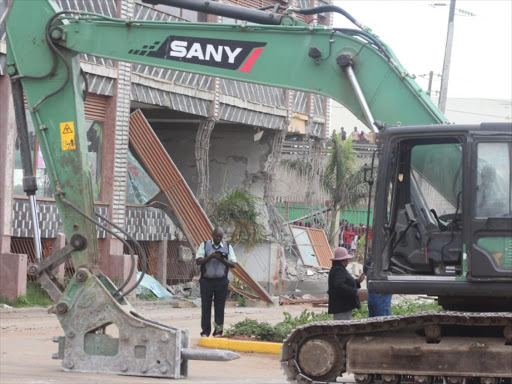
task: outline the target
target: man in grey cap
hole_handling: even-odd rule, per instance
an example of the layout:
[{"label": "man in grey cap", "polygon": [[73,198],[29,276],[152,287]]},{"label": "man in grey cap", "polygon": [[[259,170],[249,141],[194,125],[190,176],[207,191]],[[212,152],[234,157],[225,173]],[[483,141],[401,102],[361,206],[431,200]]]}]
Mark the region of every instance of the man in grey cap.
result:
[{"label": "man in grey cap", "polygon": [[352,316],[352,310],[361,308],[358,294],[358,290],[361,282],[366,278],[363,273],[355,280],[346,269],[350,259],[354,257],[343,247],[339,247],[335,249],[334,258],[331,258],[332,262],[332,266],[329,273],[328,284],[328,293],[329,297],[328,306],[328,313],[334,315],[334,320],[350,320]]}]

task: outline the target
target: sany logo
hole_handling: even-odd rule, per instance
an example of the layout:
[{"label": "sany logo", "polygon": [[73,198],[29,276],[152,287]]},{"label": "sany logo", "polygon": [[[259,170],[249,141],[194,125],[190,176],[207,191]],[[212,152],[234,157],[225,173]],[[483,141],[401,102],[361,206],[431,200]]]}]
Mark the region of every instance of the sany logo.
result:
[{"label": "sany logo", "polygon": [[200,60],[204,60],[208,61],[212,59],[217,62],[221,62],[225,52],[229,63],[234,63],[236,58],[242,50],[242,48],[236,48],[233,52],[229,46],[215,46],[211,44],[208,44],[204,47],[198,42],[192,44],[189,50],[188,48],[189,42],[176,40],[171,42],[169,55],[175,57],[190,59],[196,57]]},{"label": "sany logo", "polygon": [[140,50],[130,50],[128,53],[138,55],[147,56],[171,60],[241,71],[242,72],[250,72],[252,67],[267,44],[263,42],[253,42],[232,40],[201,38],[178,36],[170,36],[162,43],[158,41],[151,45],[146,45]]}]

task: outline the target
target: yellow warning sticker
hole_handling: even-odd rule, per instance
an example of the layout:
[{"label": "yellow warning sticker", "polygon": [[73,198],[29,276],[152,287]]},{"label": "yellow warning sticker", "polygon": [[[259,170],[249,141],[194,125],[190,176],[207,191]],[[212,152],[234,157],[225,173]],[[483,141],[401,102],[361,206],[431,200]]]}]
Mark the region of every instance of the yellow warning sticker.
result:
[{"label": "yellow warning sticker", "polygon": [[76,142],[74,122],[72,120],[67,122],[61,122],[60,127],[61,143],[62,151],[76,150]]}]

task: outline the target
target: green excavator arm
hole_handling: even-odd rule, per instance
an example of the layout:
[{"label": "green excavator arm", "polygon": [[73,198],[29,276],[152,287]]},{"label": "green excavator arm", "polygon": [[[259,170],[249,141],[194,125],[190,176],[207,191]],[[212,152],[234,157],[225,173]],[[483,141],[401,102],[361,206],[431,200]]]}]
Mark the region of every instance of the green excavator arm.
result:
[{"label": "green excavator arm", "polygon": [[[234,357],[218,351],[208,355],[188,348],[188,332],[145,320],[132,310],[121,291],[99,270],[96,231],[98,220],[94,211],[91,176],[87,164],[87,144],[85,132],[84,101],[79,55],[82,53],[123,61],[320,94],[338,101],[373,129],[387,125],[436,124],[446,122],[445,118],[399,63],[387,46],[366,30],[338,30],[321,26],[307,25],[287,16],[281,18],[280,25],[186,23],[115,19],[87,12],[61,11],[54,0],[25,1],[13,0],[7,20],[7,69],[16,87],[15,104],[23,106],[21,83],[32,118],[69,245],[51,259],[31,267],[30,273],[38,277],[57,303],[56,312],[66,336],[59,339],[59,357],[63,359],[63,369],[69,370],[178,378],[187,375],[187,361],[191,359],[227,360]],[[65,289],[47,272],[71,256],[77,272]],[[119,327],[119,338],[113,340],[102,332],[110,323]]]}]

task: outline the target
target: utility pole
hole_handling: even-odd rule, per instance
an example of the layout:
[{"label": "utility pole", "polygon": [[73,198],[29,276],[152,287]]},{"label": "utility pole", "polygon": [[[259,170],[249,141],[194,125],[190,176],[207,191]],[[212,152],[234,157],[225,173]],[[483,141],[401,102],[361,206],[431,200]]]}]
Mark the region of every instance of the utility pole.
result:
[{"label": "utility pole", "polygon": [[454,26],[455,6],[456,0],[450,0],[450,7],[448,23],[448,27],[446,44],[441,83],[440,92],[439,102],[438,106],[441,112],[445,114],[446,107],[446,103],[448,87],[450,65],[452,48],[453,42]]}]

